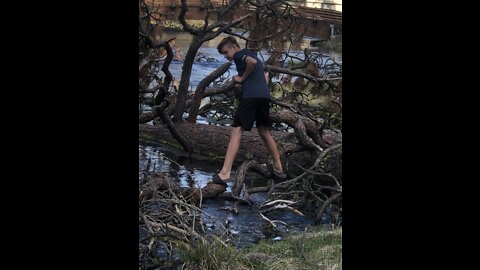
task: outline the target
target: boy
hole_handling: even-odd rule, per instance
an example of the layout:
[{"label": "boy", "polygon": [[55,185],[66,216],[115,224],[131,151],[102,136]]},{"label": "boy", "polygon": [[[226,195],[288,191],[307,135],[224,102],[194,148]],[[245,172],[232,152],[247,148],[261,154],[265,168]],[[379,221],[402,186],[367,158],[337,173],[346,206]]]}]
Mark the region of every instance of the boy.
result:
[{"label": "boy", "polygon": [[239,75],[233,76],[233,80],[243,85],[239,105],[234,117],[234,121],[230,139],[224,162],[223,167],[219,173],[214,175],[212,181],[217,184],[227,185],[226,182],[232,180],[230,175],[233,163],[240,146],[240,140],[244,130],[249,132],[252,128],[255,121],[257,128],[259,134],[273,158],[273,165],[266,166],[276,179],[286,179],[286,175],[283,172],[282,166],[276,144],[269,130],[272,124],[269,114],[270,102],[271,98],[264,74],[264,68],[262,63],[257,56],[247,49],[241,49],[235,38],[230,36],[223,39],[219,44],[217,48],[219,53],[225,56],[229,61],[234,60]]}]

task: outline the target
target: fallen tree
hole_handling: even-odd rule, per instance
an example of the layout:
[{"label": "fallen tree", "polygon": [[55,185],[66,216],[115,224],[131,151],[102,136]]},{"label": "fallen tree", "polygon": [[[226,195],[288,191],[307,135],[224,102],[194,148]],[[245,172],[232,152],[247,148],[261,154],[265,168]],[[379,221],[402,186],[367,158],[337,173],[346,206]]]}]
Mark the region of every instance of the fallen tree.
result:
[{"label": "fallen tree", "polygon": [[[195,153],[201,154],[212,159],[223,160],[229,141],[231,128],[226,126],[208,125],[201,125],[193,123],[182,122],[175,125],[176,129],[181,133],[184,138],[190,142]],[[262,141],[255,128],[250,132],[244,132],[242,137],[237,161],[241,162],[249,157],[257,160],[261,163],[266,163],[268,160],[268,153],[265,146]],[[139,138],[145,141],[171,145],[178,148],[179,146],[175,139],[164,125],[158,125],[154,126],[141,124],[139,127]],[[293,143],[297,143],[294,134],[285,132],[273,132],[274,137],[278,142]]]}]

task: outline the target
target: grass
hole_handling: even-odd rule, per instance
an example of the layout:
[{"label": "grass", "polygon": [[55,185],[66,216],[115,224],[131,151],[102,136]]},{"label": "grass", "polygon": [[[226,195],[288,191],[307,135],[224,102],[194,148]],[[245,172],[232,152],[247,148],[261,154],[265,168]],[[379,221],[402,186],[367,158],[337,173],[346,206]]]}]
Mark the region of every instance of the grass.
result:
[{"label": "grass", "polygon": [[291,235],[280,241],[264,240],[250,248],[243,250],[238,250],[231,246],[225,246],[220,240],[215,240],[208,244],[197,243],[194,247],[187,245],[181,249],[182,257],[185,264],[184,269],[197,269],[204,270],[217,269],[221,270],[226,269],[234,269],[289,270],[334,270],[342,269],[342,228],[329,231],[316,227],[311,232],[307,232],[304,239],[303,233]]},{"label": "grass", "polygon": [[[183,31],[183,27],[179,20],[166,20],[162,22],[162,24],[163,28],[167,30],[174,31]],[[204,20],[186,20],[187,23],[192,26],[196,28],[199,28],[204,26],[205,22]],[[233,32],[243,33],[246,30],[239,28],[233,27],[231,28]],[[211,25],[215,23],[215,21],[213,20],[209,20],[209,25]],[[153,24],[157,23],[155,21],[151,23]]]},{"label": "grass", "polygon": [[205,243],[197,242],[193,245],[188,245],[180,246],[180,251],[183,255],[184,265],[182,269],[189,270],[226,270],[235,269],[242,270],[253,269],[252,265],[246,257],[238,250],[231,246],[223,243],[219,239],[215,239],[209,243]]},{"label": "grass", "polygon": [[321,49],[330,50],[337,52],[342,52],[342,36],[336,36],[327,41],[319,44],[317,47]]},{"label": "grass", "polygon": [[303,240],[303,233],[290,236],[283,241],[278,241],[266,240],[262,241],[253,247],[249,252],[254,252],[263,253],[272,256],[272,259],[265,262],[260,262],[256,264],[254,269],[265,269],[274,270],[278,269],[287,270],[295,270],[326,269],[330,270],[337,269],[341,269],[342,257],[342,230],[338,229],[331,231],[322,230],[317,228],[315,231],[306,233],[305,240]]},{"label": "grass", "polygon": [[[183,31],[183,27],[179,21],[177,20],[167,20],[163,22],[163,25],[164,29],[170,30],[173,31]],[[204,23],[204,20],[186,20],[187,23],[192,26],[196,28],[198,28],[203,27]]]}]

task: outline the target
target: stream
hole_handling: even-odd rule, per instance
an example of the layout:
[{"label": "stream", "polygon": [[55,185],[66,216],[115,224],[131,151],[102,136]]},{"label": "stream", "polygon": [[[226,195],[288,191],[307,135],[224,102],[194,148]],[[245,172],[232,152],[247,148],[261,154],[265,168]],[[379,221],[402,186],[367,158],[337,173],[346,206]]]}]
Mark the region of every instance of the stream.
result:
[{"label": "stream", "polygon": [[[203,187],[209,182],[217,170],[221,168],[221,163],[194,158],[190,161],[187,155],[169,146],[155,145],[140,141],[139,146],[139,179],[142,173],[150,172],[166,172],[175,175],[179,185],[183,187]],[[207,231],[207,235],[211,234],[222,233],[223,230],[212,218],[225,225],[228,221],[229,230],[234,236],[234,244],[240,248],[247,247],[266,237],[274,239],[281,239],[278,234],[266,234],[262,227],[263,223],[257,209],[246,205],[239,204],[239,213],[236,215],[225,209],[233,207],[233,201],[209,199],[202,202],[202,210],[207,214],[203,216],[205,226]],[[284,231],[289,232],[296,232],[303,231],[305,227],[309,227],[313,222],[312,218],[298,216],[289,211],[279,210],[267,214],[270,219],[280,220],[287,223],[290,227]],[[260,179],[256,178],[257,182],[247,176],[245,180],[246,184],[253,187],[265,185],[267,179]],[[262,204],[267,198],[265,193],[254,193],[250,197],[255,204]],[[227,192],[230,192],[233,182],[228,182]],[[140,232],[140,238],[146,236],[145,232]],[[236,170],[232,170],[232,175],[236,174]]]},{"label": "stream", "polygon": [[[155,172],[167,172],[175,176],[180,186],[185,187],[203,187],[209,182],[214,174],[221,168],[222,164],[218,162],[205,159],[194,155],[190,161],[187,154],[166,145],[153,145],[139,140],[139,179],[143,173]],[[281,240],[281,236],[269,233],[262,229],[263,222],[257,208],[239,204],[239,213],[235,215],[225,209],[233,206],[233,202],[211,199],[203,202],[202,209],[205,213],[204,217],[204,224],[208,234],[217,234],[220,229],[211,218],[214,218],[223,224],[228,223],[229,230],[233,234],[235,247],[243,248],[253,245],[261,239],[266,238]],[[204,43],[197,55],[202,54],[211,60],[199,61],[194,63],[190,80],[190,86],[193,90],[202,79],[228,60],[217,52],[216,46],[225,35],[223,34],[216,38]],[[312,218],[299,216],[289,211],[279,210],[266,215],[271,219],[285,221],[289,226],[285,231],[289,233],[303,231],[305,227],[310,227],[313,222]],[[184,56],[192,38],[189,33],[177,32],[163,32],[162,40],[166,40],[172,37],[176,37],[174,47],[180,48]],[[177,82],[181,75],[182,61],[172,61],[169,69]],[[245,183],[251,187],[265,185],[266,179],[255,178],[256,182],[247,176]],[[266,200],[266,193],[256,193],[251,195],[251,199],[258,205]],[[341,63],[341,53],[327,52],[322,52],[326,58],[330,57]],[[234,64],[231,65],[227,78],[237,74]],[[208,120],[199,115],[196,122],[202,124],[209,124]],[[302,47],[308,47],[311,38],[305,38]],[[231,191],[233,182],[229,182],[227,192]],[[232,176],[236,175],[236,165],[232,170]],[[140,239],[147,233],[140,230]],[[238,40],[241,46],[245,45],[242,40]],[[143,110],[148,112],[149,108],[146,105]],[[268,55],[262,53],[266,61]],[[161,71],[159,76],[164,76]]]}]

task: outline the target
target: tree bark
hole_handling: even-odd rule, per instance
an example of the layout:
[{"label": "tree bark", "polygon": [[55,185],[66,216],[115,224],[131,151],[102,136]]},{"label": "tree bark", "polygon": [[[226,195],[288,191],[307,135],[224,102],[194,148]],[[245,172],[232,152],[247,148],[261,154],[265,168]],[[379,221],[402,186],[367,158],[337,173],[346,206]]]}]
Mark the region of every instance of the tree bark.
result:
[{"label": "tree bark", "polygon": [[[215,160],[223,161],[228,145],[230,138],[231,127],[223,126],[196,124],[194,123],[182,122],[175,125],[177,130],[185,140],[189,142],[193,150],[193,152]],[[267,163],[269,154],[255,127],[249,132],[247,131],[242,134],[240,148],[235,162],[242,162],[247,157],[255,159],[260,163]],[[139,124],[139,136],[142,140],[155,143],[174,145],[179,148],[178,143],[172,136],[166,127],[160,125],[154,126]],[[272,131],[272,134],[279,148],[282,149],[284,144],[297,144],[298,142],[294,134],[285,132]]]},{"label": "tree bark", "polygon": [[269,113],[273,122],[281,123],[285,123],[290,126],[295,127],[296,123],[300,120],[305,126],[305,131],[312,139],[316,144],[322,144],[320,134],[325,122],[323,119],[315,119],[315,121],[310,118],[302,116],[293,112],[290,110],[279,110],[281,111]]}]

